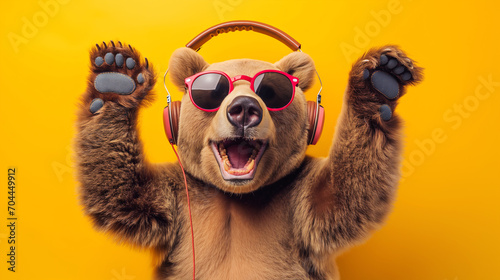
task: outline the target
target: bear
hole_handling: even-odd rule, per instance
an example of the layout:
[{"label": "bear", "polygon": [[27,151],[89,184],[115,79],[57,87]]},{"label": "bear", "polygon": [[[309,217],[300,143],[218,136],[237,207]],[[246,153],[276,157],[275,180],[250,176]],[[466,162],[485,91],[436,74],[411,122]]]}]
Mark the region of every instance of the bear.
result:
[{"label": "bear", "polygon": [[[194,49],[180,48],[173,53],[169,65],[169,74],[172,81],[184,94],[181,102],[177,143],[180,160],[185,170],[185,184],[182,170],[178,163],[153,164],[146,160],[137,126],[139,109],[152,102],[156,77],[152,64],[131,46],[112,42],[97,44],[90,52],[90,72],[87,89],[81,99],[76,126],[75,149],[79,187],[79,201],[97,229],[114,235],[120,241],[151,250],[156,258],[155,279],[190,279],[194,272],[196,279],[340,279],[334,260],[339,253],[365,240],[372,231],[380,227],[391,210],[398,184],[402,154],[402,119],[394,112],[399,99],[409,87],[423,80],[423,70],[398,47],[391,45],[370,49],[354,63],[349,74],[342,107],[329,153],[326,158],[316,158],[306,155],[308,130],[307,107],[304,92],[313,84],[316,72],[313,60],[304,52],[292,52],[275,63],[248,59],[238,59],[209,64]],[[286,108],[273,111],[265,101],[267,97],[257,95],[254,87],[257,73],[268,70],[295,79],[294,96]],[[189,77],[205,73],[223,73],[231,79],[232,91],[208,96],[207,103],[218,97],[217,110],[201,110],[192,98],[193,86],[188,85]],[[195,247],[191,249],[190,214],[192,218]],[[185,187],[189,189],[190,211]],[[192,268],[195,249],[196,271]]]}]

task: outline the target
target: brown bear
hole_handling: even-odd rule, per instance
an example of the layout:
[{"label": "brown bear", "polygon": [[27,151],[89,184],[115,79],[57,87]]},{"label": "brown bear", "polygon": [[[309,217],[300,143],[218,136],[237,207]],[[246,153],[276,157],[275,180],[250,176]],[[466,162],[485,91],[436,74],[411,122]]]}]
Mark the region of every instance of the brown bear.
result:
[{"label": "brown bear", "polygon": [[[314,158],[306,155],[308,128],[306,99],[303,92],[311,86],[316,75],[313,60],[305,53],[295,51],[274,64],[250,59],[239,59],[209,64],[196,52],[188,48],[177,49],[171,57],[169,69],[174,84],[185,91],[181,105],[177,143],[181,161],[185,169],[191,203],[196,255],[196,279],[338,279],[338,272],[331,262],[339,252],[363,240],[382,223],[390,210],[400,175],[400,163],[402,151],[401,120],[394,112],[398,100],[406,91],[406,87],[422,80],[422,70],[395,45],[370,50],[353,64],[348,81],[343,107],[328,158]],[[119,240],[152,250],[159,259],[154,279],[192,279],[193,269],[189,215],[182,171],[178,163],[153,164],[146,162],[137,127],[137,117],[140,106],[152,101],[151,92],[155,84],[155,74],[151,65],[133,47],[112,43],[97,45],[91,52],[91,68],[87,92],[83,96],[77,122],[76,150],[81,202],[98,229],[113,233]],[[269,69],[298,80],[293,99],[286,108],[271,111],[273,99],[256,93],[256,74]],[[210,85],[188,85],[189,77],[207,71],[211,73],[225,73],[228,78],[223,84],[219,80],[207,95],[199,97]],[[200,104],[208,106],[216,98],[218,110],[202,110]],[[278,81],[267,85],[272,88],[285,86]]]}]

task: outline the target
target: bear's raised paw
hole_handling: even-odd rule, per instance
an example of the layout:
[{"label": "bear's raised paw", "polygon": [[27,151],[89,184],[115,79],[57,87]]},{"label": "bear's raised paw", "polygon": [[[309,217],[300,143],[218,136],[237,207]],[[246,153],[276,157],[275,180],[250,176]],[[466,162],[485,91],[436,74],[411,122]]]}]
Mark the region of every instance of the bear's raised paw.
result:
[{"label": "bear's raised paw", "polygon": [[97,113],[104,105],[106,101],[112,101],[117,102],[127,107],[135,107],[148,93],[155,81],[153,72],[147,59],[142,63],[138,52],[129,45],[124,46],[119,41],[117,46],[112,40],[109,45],[104,42],[100,45],[96,44],[96,48],[91,53],[91,74],[90,81],[92,85],[90,89],[92,97],[89,107],[90,112],[93,114]]},{"label": "bear's raised paw", "polygon": [[396,100],[400,98],[405,92],[405,87],[419,82],[423,79],[422,68],[416,66],[414,61],[406,56],[400,49],[394,46],[387,46],[382,48],[370,50],[361,58],[355,64],[351,73],[351,86],[356,89],[355,92],[366,92],[370,95],[374,95],[382,104],[379,108],[381,118],[385,121],[391,119]]}]

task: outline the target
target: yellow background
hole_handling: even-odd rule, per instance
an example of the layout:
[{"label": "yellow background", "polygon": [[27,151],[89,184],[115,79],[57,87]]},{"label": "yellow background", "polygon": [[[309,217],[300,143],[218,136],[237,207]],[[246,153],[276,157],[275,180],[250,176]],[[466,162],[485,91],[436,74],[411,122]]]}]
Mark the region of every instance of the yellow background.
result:
[{"label": "yellow background", "polygon": [[[132,44],[153,62],[160,75],[166,70],[170,54],[204,29],[223,21],[242,19],[261,21],[275,26],[290,34],[303,44],[303,50],[313,56],[324,83],[323,104],[327,111],[326,128],[318,145],[309,148],[308,153],[317,156],[326,156],[340,110],[343,93],[352,61],[369,47],[390,43],[399,45],[425,68],[425,81],[402,98],[398,111],[406,121],[403,177],[394,209],[385,226],[364,244],[348,251],[337,259],[342,279],[357,280],[428,280],[500,279],[500,210],[499,169],[500,147],[500,85],[485,87],[480,78],[500,83],[499,26],[499,5],[492,1],[420,1],[416,0],[334,1],[211,0],[207,1],[131,1],[63,0],[3,1],[0,5],[0,80],[1,84],[0,135],[0,237],[0,279],[97,279],[114,280],[151,279],[152,265],[149,253],[118,244],[104,234],[94,231],[78,204],[71,157],[76,105],[85,88],[88,69],[88,51],[96,42],[118,40]],[[217,37],[208,43],[200,53],[210,62],[245,57],[275,62],[290,51],[278,42],[259,34],[241,32]],[[148,158],[155,162],[174,161],[174,156],[164,136],[161,113],[166,101],[163,87],[161,81],[156,85],[157,101],[142,112],[140,126]],[[7,272],[7,167],[17,167],[17,273]],[[341,48],[349,45],[354,52],[347,56]],[[35,24],[35,29],[27,30],[28,22]],[[308,93],[308,99],[314,99],[314,89]],[[44,4],[57,3],[44,11]],[[458,114],[457,106],[463,106],[464,112]],[[176,92],[173,99],[180,99],[180,93]],[[16,36],[18,44],[10,42]],[[360,29],[366,37],[360,38]]]}]

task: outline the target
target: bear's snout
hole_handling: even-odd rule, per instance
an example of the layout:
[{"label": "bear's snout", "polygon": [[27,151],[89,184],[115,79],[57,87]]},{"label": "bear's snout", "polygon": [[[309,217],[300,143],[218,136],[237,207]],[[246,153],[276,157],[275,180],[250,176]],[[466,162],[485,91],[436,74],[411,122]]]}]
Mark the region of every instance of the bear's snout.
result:
[{"label": "bear's snout", "polygon": [[263,112],[261,107],[259,103],[255,98],[248,96],[237,96],[227,107],[227,117],[230,123],[234,126],[239,129],[244,129],[256,126],[260,124],[262,120]]}]

